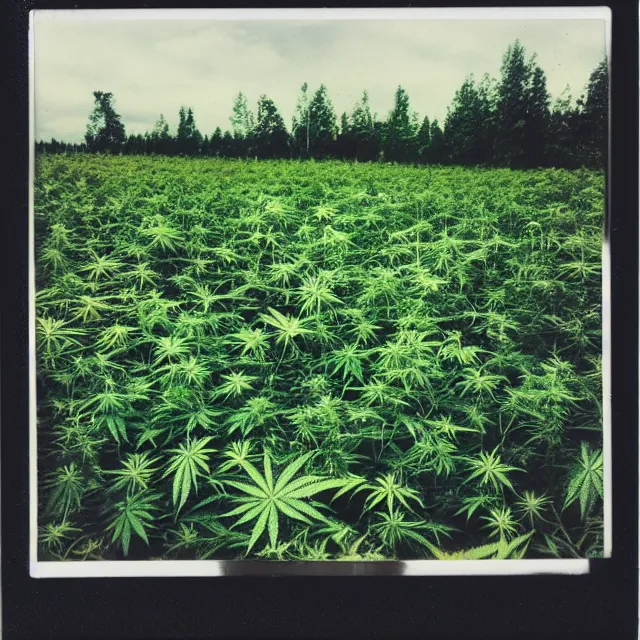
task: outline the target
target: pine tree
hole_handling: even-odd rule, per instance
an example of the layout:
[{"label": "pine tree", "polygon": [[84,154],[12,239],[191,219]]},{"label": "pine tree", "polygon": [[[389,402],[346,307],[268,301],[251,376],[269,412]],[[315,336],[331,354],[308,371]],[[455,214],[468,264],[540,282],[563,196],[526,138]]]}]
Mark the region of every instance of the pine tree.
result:
[{"label": "pine tree", "polygon": [[223,135],[220,144],[220,156],[225,157],[238,157],[241,150],[237,148],[236,141],[232,133],[228,130],[226,130]]},{"label": "pine tree", "polygon": [[477,85],[472,74],[465,79],[462,86],[456,93],[452,104],[448,111],[445,121],[444,134],[447,159],[454,163],[468,165],[482,164],[490,161],[490,146],[488,138],[488,127],[492,118],[490,101],[488,80],[484,79],[482,85]]},{"label": "pine tree", "polygon": [[168,154],[170,151],[172,140],[168,124],[163,115],[161,114],[152,131],[149,142],[149,149],[152,153],[163,154]]},{"label": "pine tree", "polygon": [[355,144],[355,158],[361,160],[371,160],[375,158],[374,129],[373,118],[370,109],[368,92],[365,90],[360,101],[356,104],[351,118],[353,139]]},{"label": "pine tree", "polygon": [[498,163],[507,166],[521,166],[523,159],[523,142],[526,117],[525,88],[528,82],[528,67],[526,63],[524,48],[517,39],[514,44],[510,45],[503,57],[501,72],[501,79],[498,89],[498,112],[500,127],[496,142],[496,159]]},{"label": "pine tree", "polygon": [[509,46],[504,56],[501,71],[501,80],[498,88],[497,111],[499,125],[496,143],[496,159],[499,164],[516,168],[538,165],[544,163],[546,141],[549,123],[549,95],[547,91],[545,74],[535,61],[535,54],[528,62],[525,58],[525,49],[517,39],[514,44]]},{"label": "pine tree", "polygon": [[120,151],[126,139],[125,128],[121,121],[121,117],[115,110],[115,100],[112,93],[107,93],[100,91],[94,91],[94,108],[89,117],[89,123],[86,130],[85,139],[88,149],[93,152],[110,152],[115,153]]},{"label": "pine tree", "polygon": [[179,119],[175,141],[175,152],[180,155],[186,153],[187,141],[186,114],[186,110],[184,106],[181,106],[179,110]]},{"label": "pine tree", "polygon": [[418,131],[417,138],[417,156],[420,162],[425,162],[427,161],[431,143],[431,137],[430,122],[428,116],[425,116]]},{"label": "pine tree", "polygon": [[430,138],[431,138],[428,156],[429,163],[439,164],[444,162],[445,158],[445,148],[444,135],[437,119],[434,119],[431,124],[430,133]]},{"label": "pine tree", "polygon": [[349,119],[346,112],[342,112],[340,120],[340,126],[337,139],[336,150],[336,155],[343,159],[351,159],[355,157],[355,147]]},{"label": "pine tree", "polygon": [[577,166],[578,122],[581,113],[571,97],[569,85],[555,101],[550,113],[547,152],[547,162],[550,166],[574,168]]},{"label": "pine tree", "polygon": [[204,156],[206,156],[210,155],[210,142],[209,138],[207,134],[205,134],[202,139],[202,141],[200,145],[200,154]]},{"label": "pine tree", "polygon": [[253,136],[255,124],[254,116],[249,108],[246,96],[240,91],[235,99],[230,120],[233,132],[234,145],[239,156],[246,157],[253,153]]},{"label": "pine tree", "polygon": [[300,93],[293,118],[292,125],[292,135],[294,148],[298,157],[308,157],[310,148],[310,126],[309,114],[310,102],[308,94],[308,86],[306,82],[301,86]]},{"label": "pine tree", "polygon": [[527,109],[527,116],[524,133],[524,149],[526,156],[526,164],[530,167],[537,167],[544,166],[547,162],[547,151],[550,121],[550,95],[547,90],[545,73],[535,62],[535,55],[530,62],[530,80],[526,90],[525,97]]},{"label": "pine tree", "polygon": [[483,159],[484,163],[491,165],[494,159],[496,142],[500,125],[498,118],[498,81],[487,73],[484,73],[481,82],[477,85],[478,97],[480,102],[482,115],[482,120],[479,124],[478,135],[481,141],[478,145],[479,154]]},{"label": "pine tree", "polygon": [[586,99],[580,101],[581,111],[579,130],[579,134],[582,150],[585,156],[586,164],[593,167],[604,168],[608,161],[608,133],[609,111],[609,92],[608,61],[604,57],[590,75]]},{"label": "pine tree", "polygon": [[257,117],[257,121],[254,132],[256,155],[261,158],[269,158],[284,157],[288,155],[289,145],[289,136],[284,121],[278,111],[273,101],[263,94],[258,101]]},{"label": "pine tree", "polygon": [[308,114],[309,122],[308,137],[309,135],[309,151],[312,156],[321,158],[331,155],[334,150],[334,146],[337,136],[337,124],[336,115],[325,85],[322,83],[315,93],[309,104]]},{"label": "pine tree", "polygon": [[385,156],[387,160],[400,162],[413,160],[416,156],[416,146],[417,124],[410,114],[409,97],[407,92],[399,85],[395,94],[394,106],[390,113],[387,121],[385,141],[384,140]]},{"label": "pine tree", "polygon": [[186,120],[185,124],[187,133],[187,151],[188,155],[197,155],[200,150],[200,146],[202,142],[202,136],[196,125],[193,111],[190,107],[187,112]]},{"label": "pine tree", "polygon": [[192,108],[185,109],[185,107],[181,107],[179,111],[179,121],[176,139],[177,153],[187,155],[195,155],[198,153],[202,137],[196,126]]},{"label": "pine tree", "polygon": [[223,135],[220,127],[217,127],[211,137],[209,142],[209,146],[208,150],[210,155],[217,156],[221,155]]}]

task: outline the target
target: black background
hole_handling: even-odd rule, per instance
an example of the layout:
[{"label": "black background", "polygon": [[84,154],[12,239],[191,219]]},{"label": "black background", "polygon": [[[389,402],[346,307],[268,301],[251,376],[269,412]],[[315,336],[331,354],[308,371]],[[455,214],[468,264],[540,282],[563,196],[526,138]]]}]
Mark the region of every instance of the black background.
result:
[{"label": "black background", "polygon": [[[609,6],[612,10],[612,141],[610,231],[612,262],[613,516],[613,559],[593,561],[589,576],[430,577],[269,577],[90,579],[30,579],[28,559],[28,14],[31,9],[112,8],[264,8],[256,3],[205,4],[192,1],[181,6],[155,2],[21,2],[9,0],[2,13],[3,89],[0,93],[4,163],[0,177],[1,200],[2,280],[1,408],[2,638],[20,638],[309,637],[534,638],[637,638],[638,598],[638,378],[638,278],[638,4],[632,0],[605,3],[588,1],[432,4],[428,6]],[[388,7],[427,6],[423,3],[369,3],[329,4],[333,7]],[[291,7],[322,7],[323,3],[305,3]]]}]

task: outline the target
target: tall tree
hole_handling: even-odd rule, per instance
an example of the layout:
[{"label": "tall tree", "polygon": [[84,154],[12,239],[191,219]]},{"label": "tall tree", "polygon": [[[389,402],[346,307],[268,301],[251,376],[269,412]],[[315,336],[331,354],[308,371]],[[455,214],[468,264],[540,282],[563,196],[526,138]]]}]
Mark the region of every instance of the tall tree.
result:
[{"label": "tall tree", "polygon": [[230,120],[232,127],[235,145],[239,155],[246,156],[250,155],[253,151],[253,135],[255,124],[254,116],[252,112],[249,108],[246,96],[240,91],[235,99]]},{"label": "tall tree", "polygon": [[217,156],[221,154],[223,135],[220,127],[217,127],[211,137],[209,141],[209,146],[208,151],[209,155]]},{"label": "tall tree", "polygon": [[428,160],[428,156],[431,144],[431,137],[430,122],[428,116],[425,116],[418,131],[417,138],[417,156],[420,162],[425,162]]},{"label": "tall tree", "polygon": [[434,119],[430,128],[430,145],[428,155],[428,161],[431,163],[439,164],[444,162],[445,158],[445,146],[444,135],[437,119]]},{"label": "tall tree", "polygon": [[374,159],[377,161],[384,161],[384,142],[386,139],[386,133],[387,123],[378,119],[377,114],[374,114],[373,119],[373,140],[372,144],[374,149]]},{"label": "tall tree", "polygon": [[477,85],[472,74],[466,78],[461,87],[456,93],[452,104],[448,111],[445,121],[444,132],[446,152],[448,159],[454,163],[467,165],[474,164],[481,164],[490,161],[489,152],[488,128],[491,118],[491,108],[486,81],[484,85]]},{"label": "tall tree", "polygon": [[550,113],[547,152],[547,162],[550,166],[573,168],[577,166],[578,150],[578,139],[577,135],[580,112],[571,95],[568,85],[554,103]]},{"label": "tall tree", "polygon": [[503,58],[501,70],[501,80],[498,87],[497,112],[500,124],[496,141],[496,161],[500,164],[513,167],[535,166],[544,162],[550,115],[549,110],[549,96],[546,86],[545,72],[536,64],[535,53],[528,62],[525,57],[525,49],[517,39],[507,50]]},{"label": "tall tree", "polygon": [[352,159],[355,155],[355,148],[351,126],[347,112],[342,112],[340,119],[340,125],[337,139],[336,152],[337,156],[343,159]]},{"label": "tall tree", "polygon": [[411,117],[408,93],[399,85],[395,94],[393,110],[389,113],[386,129],[386,137],[384,146],[385,154],[385,159],[393,161],[409,161],[415,159],[416,153],[416,139],[417,129],[415,120]]},{"label": "tall tree", "polygon": [[580,120],[580,138],[585,155],[587,164],[595,167],[604,168],[608,160],[608,133],[609,111],[609,87],[608,62],[605,56],[592,73],[588,82],[586,99],[579,101],[582,108]]},{"label": "tall tree", "polygon": [[365,160],[371,160],[375,158],[376,151],[374,141],[374,125],[369,103],[369,96],[367,91],[365,90],[360,101],[356,105],[351,116],[352,128],[352,133],[355,145],[355,155],[356,159]]},{"label": "tall tree", "polygon": [[152,131],[150,137],[149,146],[149,150],[154,153],[163,154],[168,154],[170,151],[172,140],[168,123],[162,114],[161,114]]},{"label": "tall tree", "polygon": [[239,153],[236,145],[236,141],[233,135],[229,130],[225,130],[225,131],[220,142],[220,150],[219,155],[223,157],[238,157]]},{"label": "tall tree", "polygon": [[336,115],[325,85],[322,83],[315,93],[309,104],[309,152],[315,157],[325,157],[332,154],[337,135],[337,122]]},{"label": "tall tree", "polygon": [[196,126],[193,110],[190,108],[181,107],[179,111],[179,121],[176,139],[177,149],[178,153],[188,155],[195,155],[198,153],[202,137]]},{"label": "tall tree", "polygon": [[308,85],[305,81],[301,87],[300,93],[293,118],[292,125],[292,135],[294,147],[298,156],[308,156],[310,149],[310,120],[309,115],[310,105],[310,101],[308,93]]},{"label": "tall tree", "polygon": [[549,141],[550,113],[550,95],[547,89],[545,72],[535,62],[535,56],[533,56],[529,64],[529,82],[525,90],[525,97],[527,112],[527,117],[525,123],[523,141],[527,166],[536,167],[544,166],[547,162],[547,148]]},{"label": "tall tree", "polygon": [[210,150],[210,140],[207,133],[202,137],[202,141],[200,145],[200,154],[206,156],[211,155]]},{"label": "tall tree", "polygon": [[526,88],[529,82],[530,68],[525,58],[525,49],[517,39],[513,44],[509,45],[502,59],[501,78],[498,88],[498,114],[500,125],[496,141],[496,159],[499,164],[516,167],[525,164],[524,141],[524,133],[527,116],[526,95]]},{"label": "tall tree", "polygon": [[94,100],[94,108],[89,117],[89,121],[85,135],[85,140],[89,151],[100,152],[108,151],[114,153],[120,151],[125,141],[125,127],[121,121],[121,117],[115,110],[115,101],[113,94],[100,91],[93,92]]},{"label": "tall tree", "polygon": [[175,141],[175,153],[182,154],[186,153],[187,141],[188,134],[186,124],[186,110],[184,106],[181,106],[179,110],[179,118]]},{"label": "tall tree", "polygon": [[187,112],[186,124],[188,145],[187,150],[190,155],[195,155],[199,153],[202,140],[202,136],[196,125],[193,111],[190,107]]},{"label": "tall tree", "polygon": [[477,86],[478,95],[481,106],[483,120],[479,125],[479,135],[482,141],[479,146],[481,155],[487,163],[492,164],[494,160],[496,142],[500,125],[498,117],[498,81],[487,73],[484,73],[482,79]]},{"label": "tall tree", "polygon": [[257,116],[257,121],[254,132],[256,155],[261,158],[267,158],[284,157],[288,155],[289,147],[289,136],[283,119],[279,113],[273,101],[265,95],[262,95],[258,101]]}]

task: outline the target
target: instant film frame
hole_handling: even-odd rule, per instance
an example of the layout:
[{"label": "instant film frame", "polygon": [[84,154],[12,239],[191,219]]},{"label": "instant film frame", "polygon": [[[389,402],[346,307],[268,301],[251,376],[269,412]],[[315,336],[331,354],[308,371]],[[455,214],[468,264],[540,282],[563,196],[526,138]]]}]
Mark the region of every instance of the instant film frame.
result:
[{"label": "instant film frame", "polygon": [[[192,561],[176,560],[148,561],[86,561],[50,562],[37,560],[37,467],[36,424],[34,227],[33,218],[34,195],[32,187],[30,191],[29,269],[30,451],[30,576],[37,578],[76,577],[128,577],[296,575],[356,576],[361,575],[441,576],[450,575],[484,576],[551,573],[566,574],[589,573],[590,561],[586,559],[438,561],[434,560],[331,562],[284,562],[244,560],[233,561],[211,560]],[[470,20],[547,19],[568,20],[582,19],[601,20],[606,24],[606,41],[607,55],[611,65],[611,11],[607,8],[583,8],[487,9],[408,9],[220,10],[213,11],[187,10],[191,19],[214,20],[289,20],[293,19],[342,20],[395,20],[399,19],[426,20]],[[610,399],[611,395],[611,352],[610,265],[609,234],[606,228],[602,256],[602,302],[603,336],[602,342],[603,378],[604,527],[604,558],[610,558],[615,552],[612,543],[612,525],[611,450],[612,444]],[[150,10],[100,11],[96,12],[37,12],[31,14],[29,107],[30,111],[30,185],[34,181],[35,145],[35,94],[33,62],[37,40],[33,36],[33,20],[91,20],[104,14],[115,20],[171,20],[183,10],[155,11]],[[610,169],[607,173],[607,195],[610,188]]]}]

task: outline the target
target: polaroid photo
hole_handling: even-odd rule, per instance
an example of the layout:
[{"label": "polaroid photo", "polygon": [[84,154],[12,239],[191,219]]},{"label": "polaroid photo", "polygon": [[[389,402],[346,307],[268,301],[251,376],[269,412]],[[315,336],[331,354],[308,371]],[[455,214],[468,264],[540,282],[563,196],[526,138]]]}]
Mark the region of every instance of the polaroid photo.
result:
[{"label": "polaroid photo", "polygon": [[485,575],[589,572],[590,559],[611,557],[610,289],[608,219],[610,9],[594,8],[549,9],[37,10],[30,14],[30,571],[32,577],[204,576],[272,574],[345,575]]}]

